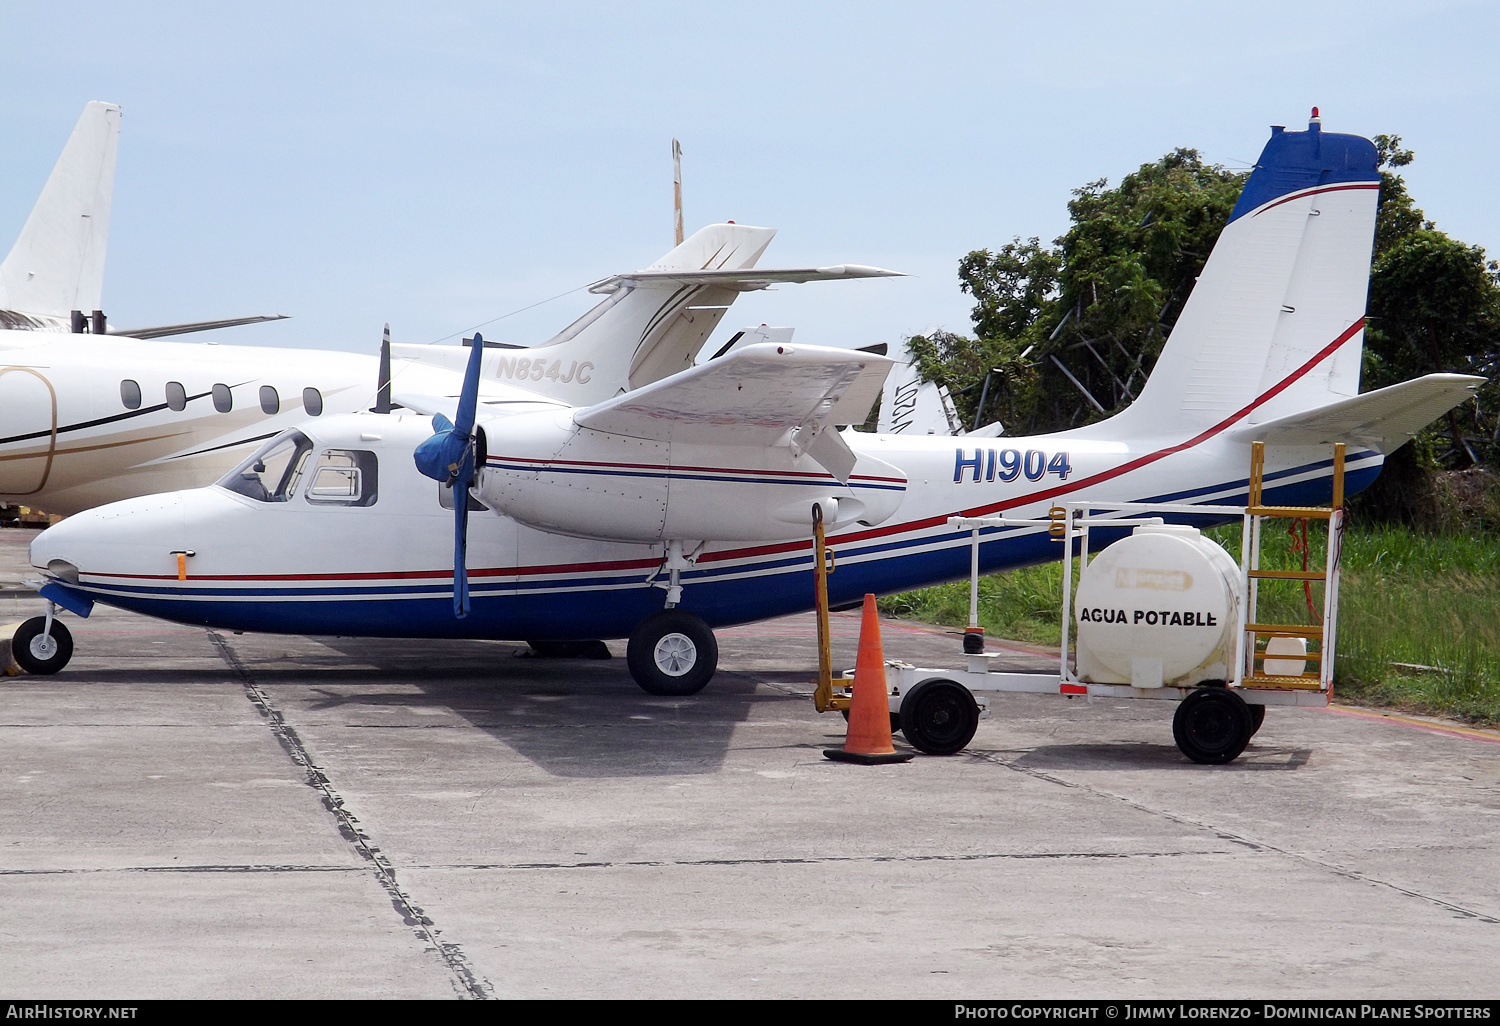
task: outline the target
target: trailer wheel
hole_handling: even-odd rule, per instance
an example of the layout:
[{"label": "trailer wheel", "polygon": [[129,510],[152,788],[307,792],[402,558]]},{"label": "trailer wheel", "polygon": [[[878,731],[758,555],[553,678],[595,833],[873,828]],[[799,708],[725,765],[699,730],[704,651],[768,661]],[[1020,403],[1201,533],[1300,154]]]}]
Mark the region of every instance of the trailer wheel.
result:
[{"label": "trailer wheel", "polygon": [[1263,705],[1251,705],[1247,703],[1248,710],[1251,718],[1251,725],[1250,736],[1252,737],[1256,735],[1264,722],[1267,708]]},{"label": "trailer wheel", "polygon": [[53,618],[50,634],[44,634],[47,619],[43,616],[36,616],[25,621],[16,630],[12,640],[12,656],[17,664],[28,673],[36,675],[48,675],[57,673],[67,665],[73,652],[73,643],[70,632],[60,620]]},{"label": "trailer wheel", "polygon": [[899,716],[901,729],[908,742],[920,751],[934,755],[950,755],[962,750],[973,738],[978,726],[978,707],[968,689],[953,681],[937,679],[923,682],[910,690],[902,701]]},{"label": "trailer wheel", "polygon": [[1190,760],[1202,764],[1225,764],[1238,757],[1247,745],[1253,731],[1251,710],[1238,695],[1224,688],[1209,687],[1195,690],[1179,704],[1173,719],[1173,735],[1178,747]]},{"label": "trailer wheel", "polygon": [[655,613],[643,620],[629,638],[627,648],[627,665],[633,678],[640,687],[650,694],[681,697],[695,694],[705,686],[716,670],[718,651],[713,633],[700,617],[683,610],[673,609]]}]

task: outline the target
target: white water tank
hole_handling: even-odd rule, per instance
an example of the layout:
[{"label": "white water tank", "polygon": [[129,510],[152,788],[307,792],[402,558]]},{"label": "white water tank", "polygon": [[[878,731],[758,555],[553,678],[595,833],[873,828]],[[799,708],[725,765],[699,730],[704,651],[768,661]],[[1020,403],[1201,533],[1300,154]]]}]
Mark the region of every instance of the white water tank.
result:
[{"label": "white water tank", "polygon": [[1204,537],[1198,529],[1184,526],[1139,526],[1127,537],[1107,547],[1084,569],[1075,597],[1074,613],[1077,629],[1077,676],[1084,681],[1148,687],[1228,679],[1234,658],[1241,595],[1239,566],[1222,547]]}]

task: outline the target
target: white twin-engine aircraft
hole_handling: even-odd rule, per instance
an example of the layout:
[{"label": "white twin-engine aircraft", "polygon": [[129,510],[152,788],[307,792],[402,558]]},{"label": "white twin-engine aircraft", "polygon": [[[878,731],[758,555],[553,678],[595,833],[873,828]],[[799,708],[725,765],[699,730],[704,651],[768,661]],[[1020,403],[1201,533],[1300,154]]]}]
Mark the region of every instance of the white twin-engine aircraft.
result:
[{"label": "white twin-engine aircraft", "polygon": [[[126,501],[75,516],[39,535],[30,549],[48,600],[85,616],[95,600],[180,622],[235,630],[375,636],[559,641],[627,636],[631,675],[652,694],[692,694],[711,677],[718,653],[711,629],[813,607],[812,514],[820,506],[838,557],[829,585],[833,605],[967,575],[970,537],[946,525],[950,515],[1041,517],[1060,499],[1221,504],[1245,501],[1251,440],[1266,441],[1266,501],[1307,505],[1330,499],[1329,442],[1347,441],[1350,491],[1372,482],[1388,452],[1473,391],[1480,378],[1441,373],[1358,395],[1364,313],[1379,181],[1373,144],[1355,136],[1322,133],[1316,119],[1305,133],[1274,130],[1138,402],[1118,416],[1084,428],[1030,438],[974,438],[839,430],[864,418],[892,361],[862,352],[763,342],[616,395],[574,404],[555,391],[480,395],[476,386],[518,355],[474,343],[459,401],[397,391],[403,410],[326,418],[280,434],[214,486]],[[979,560],[987,571],[1058,558],[1045,528],[986,529]],[[55,668],[67,643],[42,632],[40,616],[28,635],[33,661]],[[676,275],[686,289],[704,276]]]},{"label": "white twin-engine aircraft", "polygon": [[[239,463],[262,442],[305,420],[382,406],[376,387],[394,379],[402,389],[442,394],[457,391],[466,357],[460,347],[395,345],[374,356],[342,352],[154,341],[160,337],[273,319],[265,316],[117,331],[108,327],[99,307],[121,113],[117,104],[88,104],[10,253],[0,265],[0,503],[20,502],[63,515],[127,497],[208,484]],[[480,394],[505,399],[511,385],[576,404],[593,403],[688,367],[738,294],[778,283],[888,276],[895,273],[856,265],[776,270],[754,268],[776,231],[730,223],[707,226],[644,271],[614,276],[590,286],[605,298],[555,338],[532,349],[507,347],[490,364]]]}]

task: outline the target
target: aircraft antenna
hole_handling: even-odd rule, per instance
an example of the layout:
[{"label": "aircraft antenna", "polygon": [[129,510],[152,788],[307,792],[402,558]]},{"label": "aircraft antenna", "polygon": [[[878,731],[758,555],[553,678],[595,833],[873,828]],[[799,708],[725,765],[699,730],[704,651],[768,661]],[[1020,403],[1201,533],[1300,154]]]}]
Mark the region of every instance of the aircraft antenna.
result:
[{"label": "aircraft antenna", "polygon": [[682,209],[681,160],[682,149],[678,140],[673,137],[672,144],[673,166],[675,245],[681,245],[684,239],[683,215]]}]

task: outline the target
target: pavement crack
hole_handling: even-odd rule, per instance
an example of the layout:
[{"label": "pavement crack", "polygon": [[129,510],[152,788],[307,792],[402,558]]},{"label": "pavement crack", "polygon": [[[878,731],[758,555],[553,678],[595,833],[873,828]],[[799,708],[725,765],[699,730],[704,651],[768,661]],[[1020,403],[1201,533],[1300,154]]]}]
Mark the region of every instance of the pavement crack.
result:
[{"label": "pavement crack", "polygon": [[1232,855],[1237,853],[1229,851],[1173,850],[1169,851],[1104,852],[1077,851],[1045,852],[891,855],[734,858],[552,862],[481,863],[440,865],[423,865],[422,869],[493,870],[548,870],[693,867],[730,867],[743,866],[861,864],[1085,859],[1090,860],[1121,860]]},{"label": "pavement crack", "polygon": [[1014,760],[1005,758],[1000,752],[970,749],[966,752],[971,756],[1056,785],[1077,789],[1101,798],[1117,801],[1142,813],[1195,829],[1211,832],[1214,836],[1257,852],[1273,853],[1304,863],[1345,878],[1389,889],[1406,896],[1421,900],[1460,916],[1493,925],[1500,925],[1500,918],[1462,906],[1442,898],[1388,881],[1326,859],[1250,837],[1224,827],[1152,806],[1127,796],[1088,784],[1070,780],[1019,764]]},{"label": "pavement crack", "polygon": [[434,922],[398,884],[395,870],[389,860],[360,826],[358,818],[352,813],[324,770],[315,763],[300,737],[252,676],[224,637],[211,628],[205,632],[220,655],[237,676],[248,699],[265,719],[273,734],[295,764],[304,769],[307,784],[318,792],[324,806],[334,818],[340,832],[369,864],[404,922],[439,954],[453,976],[460,993],[472,998],[484,999],[494,995],[491,985],[477,974],[458,945],[440,940]]}]

